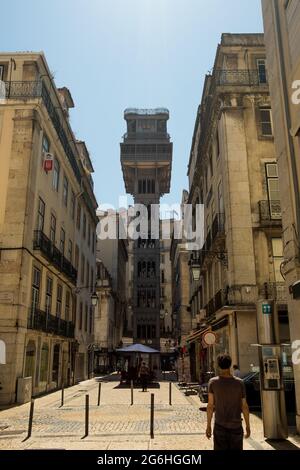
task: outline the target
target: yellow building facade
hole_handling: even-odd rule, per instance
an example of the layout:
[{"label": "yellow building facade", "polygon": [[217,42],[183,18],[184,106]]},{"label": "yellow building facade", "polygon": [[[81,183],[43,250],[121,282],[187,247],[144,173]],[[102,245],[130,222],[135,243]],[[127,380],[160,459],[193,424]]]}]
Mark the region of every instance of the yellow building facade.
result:
[{"label": "yellow building facade", "polygon": [[[74,106],[69,90],[56,88],[43,53],[18,53],[14,54],[0,54],[1,86],[0,109],[0,338],[5,342],[7,351],[6,364],[0,367],[0,378],[3,388],[0,393],[0,404],[24,401],[24,378],[31,377],[33,396],[88,377],[88,347],[92,342],[93,322],[90,295],[95,278],[96,209],[97,205],[93,191],[91,175],[93,170],[85,145],[76,140],[69,123],[69,108]],[[86,363],[81,367],[80,354],[84,354]]]}]

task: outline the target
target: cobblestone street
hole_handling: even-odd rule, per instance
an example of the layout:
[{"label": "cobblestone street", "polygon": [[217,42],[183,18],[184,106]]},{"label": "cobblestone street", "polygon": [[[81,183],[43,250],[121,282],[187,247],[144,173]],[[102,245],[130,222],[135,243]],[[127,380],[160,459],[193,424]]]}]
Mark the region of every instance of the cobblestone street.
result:
[{"label": "cobblestone street", "polygon": [[[172,406],[169,405],[169,383],[161,382],[158,388],[154,388],[143,394],[139,388],[134,389],[134,405],[131,407],[131,392],[129,388],[120,388],[117,381],[104,381],[102,385],[100,406],[97,407],[98,383],[93,379],[65,390],[65,405],[61,408],[61,392],[56,392],[35,400],[35,405],[32,437],[26,440],[28,424],[29,404],[11,408],[0,412],[0,449],[66,449],[131,450],[135,449],[180,450],[208,450],[212,448],[212,442],[207,440],[205,436],[206,416],[205,409],[199,410],[200,403],[197,396],[185,396],[176,384],[172,384]],[[261,419],[252,414],[252,437],[245,442],[245,450],[271,450],[274,448],[264,440]],[[154,439],[150,439],[150,393],[155,393],[155,414]],[[90,404],[90,417],[89,436],[84,439],[85,423],[85,394],[89,394]],[[300,441],[291,437],[285,446],[300,446]]]}]

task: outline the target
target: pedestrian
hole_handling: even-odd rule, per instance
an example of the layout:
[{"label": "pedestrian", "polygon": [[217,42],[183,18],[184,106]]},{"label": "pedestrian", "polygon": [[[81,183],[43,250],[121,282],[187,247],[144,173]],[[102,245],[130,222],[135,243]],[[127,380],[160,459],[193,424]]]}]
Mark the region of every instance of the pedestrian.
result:
[{"label": "pedestrian", "polygon": [[241,372],[238,366],[237,365],[233,365],[233,376],[239,378],[243,377],[242,376]]},{"label": "pedestrian", "polygon": [[244,382],[241,379],[232,375],[230,369],[232,362],[231,357],[227,354],[220,354],[217,359],[219,371],[219,375],[209,380],[208,389],[207,424],[206,435],[209,440],[212,434],[211,425],[213,415],[215,411],[214,438],[214,450],[243,450],[243,432],[241,414],[243,414],[245,420],[246,428],[245,438],[249,438],[251,433],[249,415],[249,409],[246,399]]},{"label": "pedestrian", "polygon": [[145,392],[147,391],[147,384],[148,380],[149,370],[144,361],[141,366],[139,374],[142,386],[142,391]]}]

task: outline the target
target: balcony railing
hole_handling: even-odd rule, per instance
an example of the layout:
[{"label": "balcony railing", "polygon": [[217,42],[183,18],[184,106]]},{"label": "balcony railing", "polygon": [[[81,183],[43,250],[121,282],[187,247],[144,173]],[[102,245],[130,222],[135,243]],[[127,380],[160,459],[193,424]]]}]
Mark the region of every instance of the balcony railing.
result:
[{"label": "balcony railing", "polygon": [[219,290],[215,295],[208,303],[205,308],[206,310],[206,316],[208,317],[212,316],[220,309],[227,304],[227,298],[224,290]]},{"label": "balcony railing", "polygon": [[75,284],[77,279],[77,270],[73,266],[70,261],[67,260],[60,251],[46,235],[40,230],[36,230],[34,233],[33,250],[40,250],[47,259],[50,262],[60,271],[63,273]]},{"label": "balcony railing", "polygon": [[40,310],[36,309],[31,311],[31,313],[28,319],[27,328],[54,334],[70,338],[74,338],[74,323],[69,321],[64,320],[58,317],[52,315]]},{"label": "balcony railing", "polygon": [[213,241],[219,236],[220,236],[224,235],[225,229],[225,214],[221,213],[217,214],[216,213],[212,226],[212,241]]},{"label": "balcony railing", "polygon": [[221,86],[225,85],[228,86],[232,85],[237,86],[260,86],[267,85],[267,77],[265,73],[260,72],[256,69],[252,70],[215,70],[213,76],[216,85]]},{"label": "balcony railing", "polygon": [[280,201],[273,200],[267,201],[269,200],[265,200],[263,201],[259,201],[259,206],[260,222],[264,224],[266,223],[279,224],[281,223],[282,216],[281,205]]},{"label": "balcony railing", "polygon": [[138,141],[145,140],[156,140],[154,139],[161,140],[165,140],[169,141],[170,139],[170,135],[166,132],[128,132],[123,135],[124,142],[126,140],[134,140]]}]

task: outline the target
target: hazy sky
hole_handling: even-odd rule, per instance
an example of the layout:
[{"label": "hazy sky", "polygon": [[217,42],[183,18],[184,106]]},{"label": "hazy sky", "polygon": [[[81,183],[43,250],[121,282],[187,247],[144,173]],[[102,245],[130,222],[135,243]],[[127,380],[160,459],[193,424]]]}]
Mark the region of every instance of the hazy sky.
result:
[{"label": "hazy sky", "polygon": [[94,181],[98,203],[111,203],[117,207],[119,196],[125,193],[120,164],[119,144],[125,131],[124,109],[128,107],[166,107],[170,110],[169,131],[174,145],[171,193],[162,201],[172,203],[180,202],[182,189],[188,189],[187,167],[197,108],[201,98],[204,75],[212,68],[217,46],[222,32],[262,32],[261,0],[55,0],[0,0],[0,51],[44,51],[57,86],[67,86],[71,91],[75,104],[75,109],[71,110],[71,122],[77,137],[86,141],[95,168]]}]

